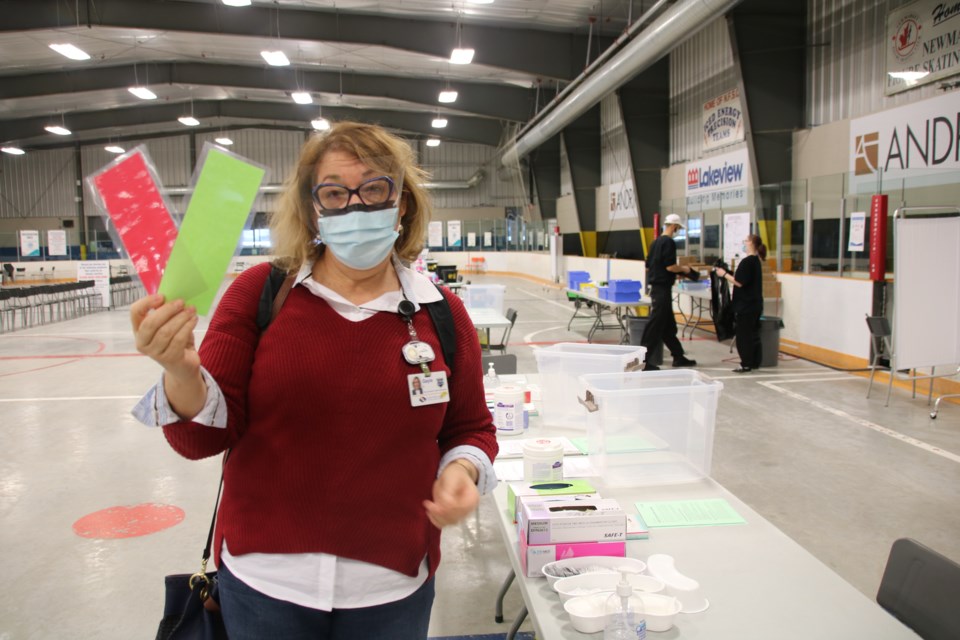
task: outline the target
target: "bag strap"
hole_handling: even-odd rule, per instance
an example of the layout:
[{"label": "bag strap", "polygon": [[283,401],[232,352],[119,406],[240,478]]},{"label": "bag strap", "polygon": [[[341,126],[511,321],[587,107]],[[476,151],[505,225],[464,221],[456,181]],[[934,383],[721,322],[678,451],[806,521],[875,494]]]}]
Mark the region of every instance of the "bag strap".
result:
[{"label": "bag strap", "polygon": [[449,302],[439,286],[435,284],[441,295],[441,299],[435,302],[423,304],[427,309],[434,324],[445,360],[452,373],[454,368],[454,359],[456,352],[456,339],[455,324]]}]

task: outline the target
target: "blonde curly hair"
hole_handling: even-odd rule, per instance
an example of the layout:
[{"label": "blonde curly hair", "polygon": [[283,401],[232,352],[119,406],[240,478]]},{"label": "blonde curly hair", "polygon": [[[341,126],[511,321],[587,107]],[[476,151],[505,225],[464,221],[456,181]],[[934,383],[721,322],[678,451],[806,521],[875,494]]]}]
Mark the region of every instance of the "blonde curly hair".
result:
[{"label": "blonde curly hair", "polygon": [[323,246],[315,242],[317,235],[316,213],[311,193],[319,163],[328,152],[337,151],[352,155],[369,168],[396,179],[402,176],[402,184],[400,208],[403,213],[400,234],[393,247],[401,260],[410,261],[415,259],[423,247],[426,230],[432,211],[432,203],[424,185],[427,175],[416,163],[413,151],[406,142],[376,125],[345,121],[334,124],[327,132],[313,134],[302,146],[295,172],[288,176],[277,209],[269,218],[274,262],[289,272],[297,271],[308,259],[316,259],[323,252]]}]

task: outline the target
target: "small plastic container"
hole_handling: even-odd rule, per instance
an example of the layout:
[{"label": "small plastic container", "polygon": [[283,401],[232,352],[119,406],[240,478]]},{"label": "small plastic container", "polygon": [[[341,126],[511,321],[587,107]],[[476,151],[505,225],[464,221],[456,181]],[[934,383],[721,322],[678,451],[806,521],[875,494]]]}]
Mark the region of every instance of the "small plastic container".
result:
[{"label": "small plastic container", "polygon": [[581,384],[578,379],[580,375],[623,372],[633,366],[642,366],[646,351],[644,347],[636,345],[618,345],[567,343],[560,343],[534,351],[540,376],[541,400],[541,411],[544,424],[561,427],[587,427],[587,410],[578,402],[577,393],[583,397]]},{"label": "small plastic container", "polygon": [[[555,589],[559,595],[561,602],[565,602],[571,598],[598,593],[611,593],[615,590],[620,578],[616,573],[588,573],[559,579],[555,585]],[[658,593],[664,590],[664,583],[659,580],[648,575],[633,574],[628,576],[628,581],[635,591],[647,593]]]},{"label": "small plastic container", "polygon": [[472,284],[462,287],[463,293],[462,297],[464,304],[467,308],[488,308],[493,309],[502,315],[504,311],[505,285],[476,285]]},{"label": "small plastic container", "polygon": [[516,435],[524,433],[524,391],[522,387],[511,385],[501,385],[493,390],[494,410],[494,422],[496,426],[498,435]]},{"label": "small plastic container", "polygon": [[559,481],[563,479],[563,458],[564,452],[562,443],[557,440],[541,438],[527,441],[523,446],[524,482],[548,482]]},{"label": "small plastic container", "polygon": [[580,389],[574,393],[583,399],[589,398],[587,426],[587,454],[591,466],[607,488],[645,486],[690,482],[710,475],[718,399],[723,385],[691,369],[678,369],[670,371],[635,372],[612,374],[590,374],[580,377]]},{"label": "small plastic container", "polygon": [[617,556],[602,556],[593,555],[568,558],[551,562],[543,566],[541,572],[547,579],[549,584],[555,589],[559,579],[573,575],[580,575],[590,573],[604,573],[617,576],[622,567],[626,567],[634,573],[642,573],[646,568],[646,563],[636,558]]}]

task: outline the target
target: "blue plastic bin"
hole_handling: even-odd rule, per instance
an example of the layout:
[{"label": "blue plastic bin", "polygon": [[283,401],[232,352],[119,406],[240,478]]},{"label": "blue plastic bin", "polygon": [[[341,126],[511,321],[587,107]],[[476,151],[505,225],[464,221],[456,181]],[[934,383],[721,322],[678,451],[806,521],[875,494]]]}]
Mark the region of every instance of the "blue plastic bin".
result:
[{"label": "blue plastic bin", "polygon": [[642,283],[638,280],[624,279],[611,279],[607,285],[612,293],[631,293],[640,291],[642,287]]},{"label": "blue plastic bin", "polygon": [[590,281],[590,276],[589,272],[583,271],[568,271],[568,288],[574,290],[579,290],[579,284],[581,283]]}]

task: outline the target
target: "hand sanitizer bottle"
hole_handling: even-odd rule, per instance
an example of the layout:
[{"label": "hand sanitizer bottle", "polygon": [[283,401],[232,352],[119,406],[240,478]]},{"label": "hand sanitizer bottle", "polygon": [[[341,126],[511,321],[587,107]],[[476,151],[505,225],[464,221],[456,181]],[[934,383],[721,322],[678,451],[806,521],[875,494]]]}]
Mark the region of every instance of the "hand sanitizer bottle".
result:
[{"label": "hand sanitizer bottle", "polygon": [[603,640],[646,640],[646,624],[643,615],[643,607],[642,600],[635,594],[627,579],[628,571],[621,570],[621,579],[615,592],[608,598],[605,606],[606,620],[603,635]]},{"label": "hand sanitizer bottle", "polygon": [[499,379],[495,371],[494,362],[489,362],[488,370],[483,380],[485,391],[490,392],[499,386]]}]

